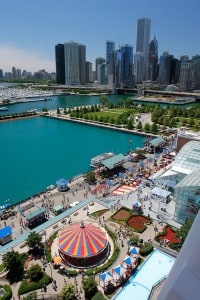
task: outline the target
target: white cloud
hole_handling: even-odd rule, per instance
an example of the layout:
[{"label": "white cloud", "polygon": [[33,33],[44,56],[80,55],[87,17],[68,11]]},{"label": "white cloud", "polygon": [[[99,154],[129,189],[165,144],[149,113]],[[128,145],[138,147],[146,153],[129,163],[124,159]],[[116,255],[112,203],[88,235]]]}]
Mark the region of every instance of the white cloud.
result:
[{"label": "white cloud", "polygon": [[11,72],[13,66],[14,67],[15,67],[22,70],[26,70],[32,72],[39,71],[37,70],[44,69],[49,72],[55,72],[55,63],[54,61],[47,58],[44,58],[44,54],[29,51],[25,49],[21,49],[15,46],[11,45],[6,45],[0,44],[0,69],[3,69],[3,72]]}]

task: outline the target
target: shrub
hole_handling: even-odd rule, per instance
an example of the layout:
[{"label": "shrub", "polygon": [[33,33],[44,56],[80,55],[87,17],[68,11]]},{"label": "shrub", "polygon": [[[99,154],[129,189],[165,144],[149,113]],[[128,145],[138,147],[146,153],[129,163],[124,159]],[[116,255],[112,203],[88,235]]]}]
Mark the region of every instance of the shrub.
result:
[{"label": "shrub", "polygon": [[141,248],[140,253],[142,256],[146,256],[150,254],[153,250],[153,245],[151,243],[145,242],[143,247]]},{"label": "shrub", "polygon": [[4,289],[6,293],[5,292],[4,296],[1,297],[1,300],[7,300],[11,299],[12,295],[12,290],[10,286],[8,285],[0,285],[0,288],[3,288]]},{"label": "shrub", "polygon": [[23,280],[19,288],[18,293],[19,295],[29,292],[39,289],[41,289],[45,283],[47,286],[52,280],[47,274],[43,274],[43,278],[36,282],[28,282],[27,280]]}]

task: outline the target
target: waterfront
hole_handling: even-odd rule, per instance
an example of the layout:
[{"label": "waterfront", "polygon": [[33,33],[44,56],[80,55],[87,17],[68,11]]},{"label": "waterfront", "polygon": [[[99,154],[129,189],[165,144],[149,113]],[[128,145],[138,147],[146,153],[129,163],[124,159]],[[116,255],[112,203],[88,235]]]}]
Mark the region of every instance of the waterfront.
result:
[{"label": "waterfront", "polygon": [[62,121],[39,117],[38,118],[19,120],[8,122],[0,123],[1,133],[1,145],[0,149],[1,163],[1,168],[0,179],[1,183],[0,200],[0,205],[3,205],[8,198],[13,204],[30,196],[44,190],[49,184],[55,184],[56,180],[62,177],[69,179],[90,169],[90,158],[104,152],[125,153],[128,151],[130,138],[133,142],[132,149],[144,146],[144,137],[137,135],[127,133],[123,133],[111,130]]}]

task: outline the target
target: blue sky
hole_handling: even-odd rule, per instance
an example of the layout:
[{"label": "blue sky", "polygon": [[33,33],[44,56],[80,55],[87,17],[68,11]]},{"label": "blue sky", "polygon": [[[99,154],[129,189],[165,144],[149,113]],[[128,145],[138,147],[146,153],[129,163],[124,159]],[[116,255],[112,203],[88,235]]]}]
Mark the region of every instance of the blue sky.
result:
[{"label": "blue sky", "polygon": [[191,57],[196,54],[200,54],[200,40],[199,36],[200,20],[199,16],[200,8],[200,0],[170,0],[166,1],[160,0],[103,0],[99,1],[95,0],[7,0],[0,0],[1,17],[0,18],[0,68],[4,71],[10,71],[12,66],[29,71],[35,71],[41,69],[45,69],[50,72],[55,71],[55,44],[62,43],[72,40],[86,45],[86,59],[94,63],[96,57],[105,57],[105,46],[106,40],[114,40],[117,46],[127,44],[132,45],[135,52],[137,21],[138,18],[147,17],[151,19],[151,39],[155,34],[158,41],[159,49],[159,55],[166,51],[178,58],[183,54],[187,54]]}]

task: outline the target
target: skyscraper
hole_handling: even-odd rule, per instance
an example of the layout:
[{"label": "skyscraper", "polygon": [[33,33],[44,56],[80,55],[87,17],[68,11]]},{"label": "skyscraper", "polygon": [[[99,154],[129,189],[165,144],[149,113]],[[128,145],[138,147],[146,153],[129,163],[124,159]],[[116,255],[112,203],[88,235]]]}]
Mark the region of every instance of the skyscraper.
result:
[{"label": "skyscraper", "polygon": [[129,45],[126,45],[121,47],[121,83],[123,86],[132,87],[133,85],[133,47]]},{"label": "skyscraper", "polygon": [[109,74],[113,74],[113,53],[115,49],[115,42],[113,41],[107,40],[106,43],[106,63],[108,66],[108,70]]},{"label": "skyscraper", "polygon": [[84,85],[86,81],[86,49],[85,45],[80,44],[73,41],[68,42],[64,44],[65,65],[65,83],[68,85]]},{"label": "skyscraper", "polygon": [[142,19],[138,19],[137,26],[137,33],[136,50],[136,54],[138,53],[142,54],[144,58],[143,75],[143,80],[147,80],[148,76],[148,66],[149,50],[150,34],[151,20],[147,18],[140,18]]},{"label": "skyscraper", "polygon": [[158,43],[154,35],[154,39],[150,42],[149,49],[149,56],[148,73],[148,79],[152,81],[156,81],[158,76]]},{"label": "skyscraper", "polygon": [[56,68],[56,80],[57,84],[65,84],[65,65],[64,48],[64,44],[58,44],[55,46],[55,50]]},{"label": "skyscraper", "polygon": [[171,67],[173,56],[174,55],[171,55],[166,51],[162,53],[164,54],[160,56],[159,74],[159,82],[165,84],[169,84],[170,82]]}]

